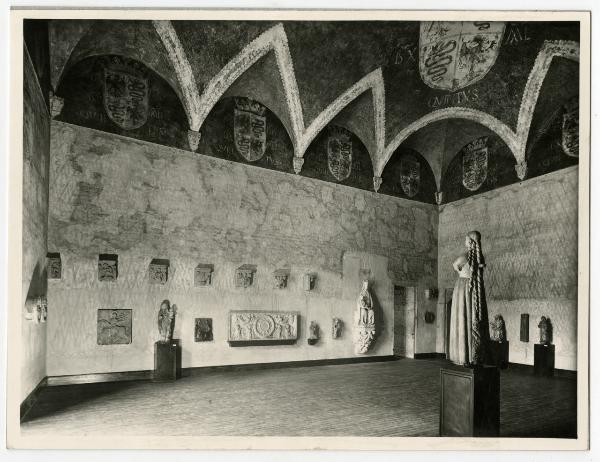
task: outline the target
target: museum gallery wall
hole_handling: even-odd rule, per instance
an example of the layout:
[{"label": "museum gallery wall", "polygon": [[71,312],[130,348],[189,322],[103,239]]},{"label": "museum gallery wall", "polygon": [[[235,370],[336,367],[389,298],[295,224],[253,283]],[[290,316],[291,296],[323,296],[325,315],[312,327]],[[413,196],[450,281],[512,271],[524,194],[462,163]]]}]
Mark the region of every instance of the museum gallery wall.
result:
[{"label": "museum gallery wall", "polygon": [[[477,228],[483,236],[490,315],[505,317],[511,361],[531,365],[536,323],[543,314],[554,321],[557,368],[575,369],[576,357],[577,139],[577,86],[560,83],[578,81],[578,26],[568,23],[476,23],[486,36],[485,64],[451,82],[427,67],[428,33],[418,22],[369,24],[211,22],[201,29],[191,22],[52,21],[49,26],[30,27],[25,65],[36,69],[25,76],[24,187],[24,311],[23,346],[29,367],[24,367],[24,396],[45,376],[152,369],[157,316],[164,301],[177,306],[173,337],[181,342],[183,367],[391,355],[394,350],[394,288],[410,287],[416,298],[414,353],[444,353],[446,289],[452,287],[452,261],[460,251],[466,232]],[[278,343],[245,344],[244,323],[250,319],[263,327],[248,335],[279,331]],[[530,314],[530,341],[521,343],[518,338],[521,315]],[[368,280],[373,313],[360,307],[362,281]],[[516,141],[524,113],[530,113],[530,131]],[[357,354],[357,331],[369,347]],[[533,97],[524,90],[544,77]],[[240,72],[211,80],[226,68]],[[342,51],[353,44],[356,52],[349,56]],[[173,62],[190,65],[175,70]],[[553,53],[568,56],[545,60]]]}]

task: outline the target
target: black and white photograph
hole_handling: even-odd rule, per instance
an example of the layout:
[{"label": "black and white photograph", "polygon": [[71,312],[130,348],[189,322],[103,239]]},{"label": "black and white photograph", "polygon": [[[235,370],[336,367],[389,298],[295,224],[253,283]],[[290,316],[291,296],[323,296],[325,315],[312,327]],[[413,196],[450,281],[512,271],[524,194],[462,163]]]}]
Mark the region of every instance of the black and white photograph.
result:
[{"label": "black and white photograph", "polygon": [[484,440],[490,449],[587,449],[589,442],[589,368],[590,12],[384,12],[249,10],[131,11],[14,9],[11,13],[11,136],[9,194],[8,355],[7,443],[12,448],[166,448],[233,448],[238,438],[244,448],[359,449],[464,448]]}]

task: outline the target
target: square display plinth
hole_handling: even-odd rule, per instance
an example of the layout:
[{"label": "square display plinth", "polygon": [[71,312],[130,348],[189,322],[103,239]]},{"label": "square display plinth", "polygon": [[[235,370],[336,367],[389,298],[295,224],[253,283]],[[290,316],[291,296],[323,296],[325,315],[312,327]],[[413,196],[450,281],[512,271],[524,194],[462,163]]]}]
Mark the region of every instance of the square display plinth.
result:
[{"label": "square display plinth", "polygon": [[179,339],[174,339],[169,342],[156,342],[154,350],[154,370],[152,380],[158,382],[174,381],[180,377],[181,365],[181,348],[179,343]]},{"label": "square display plinth", "polygon": [[545,376],[554,376],[555,358],[555,345],[534,344],[534,375]]},{"label": "square display plinth", "polygon": [[494,366],[488,366],[478,367],[473,369],[459,366],[451,366],[440,369],[440,419],[439,432],[440,436],[465,437],[499,437],[500,383],[500,376],[499,369]]},{"label": "square display plinth", "polygon": [[508,367],[509,359],[509,341],[501,342],[495,341],[491,341],[490,344],[491,360],[491,364],[496,366],[501,369],[505,369]]}]

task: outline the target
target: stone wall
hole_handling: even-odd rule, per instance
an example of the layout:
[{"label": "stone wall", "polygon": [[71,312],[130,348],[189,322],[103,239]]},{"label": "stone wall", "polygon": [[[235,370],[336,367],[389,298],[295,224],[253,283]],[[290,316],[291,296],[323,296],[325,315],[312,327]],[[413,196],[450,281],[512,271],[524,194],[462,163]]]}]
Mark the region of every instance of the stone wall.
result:
[{"label": "stone wall", "polygon": [[[156,318],[161,300],[168,299],[180,308],[174,332],[183,345],[183,367],[349,357],[354,356],[351,328],[362,276],[370,273],[381,333],[369,355],[390,355],[393,347],[393,285],[410,282],[420,289],[435,287],[437,279],[437,210],[434,206],[275,171],[240,164],[54,121],[52,125],[50,207],[48,251],[62,253],[63,279],[49,281],[49,306],[57,307],[48,320],[48,375],[153,369],[153,344],[158,338]],[[299,341],[291,346],[230,347],[227,342],[227,312],[242,309],[300,311]],[[133,309],[132,343],[123,345],[97,345],[97,309]],[[97,274],[98,254],[118,254],[119,276],[116,282],[99,282]],[[151,285],[148,280],[148,265],[153,258],[170,259],[169,279],[165,285]],[[242,264],[257,264],[255,284],[248,289],[234,287],[234,270]],[[194,318],[213,318],[214,341],[194,342]],[[194,267],[201,263],[214,264],[212,287],[194,287]],[[288,288],[275,290],[273,272],[280,268],[291,270]],[[308,326],[313,319],[321,326],[322,338],[314,347],[307,344]],[[341,339],[331,339],[331,317],[342,318],[346,327]],[[317,273],[315,290],[307,292],[302,288],[302,277],[307,272]]]},{"label": "stone wall", "polygon": [[[504,317],[510,346],[510,362],[533,364],[533,345],[539,341],[538,323],[542,315],[549,316],[554,326],[554,342],[556,346],[556,368],[575,370],[577,355],[577,303],[578,167],[575,166],[442,206],[439,215],[439,262],[438,266],[440,298],[443,304],[443,289],[453,287],[456,278],[451,263],[464,249],[464,235],[474,228],[482,233],[482,247],[487,265],[484,275],[487,293],[490,320],[498,313]],[[529,343],[520,342],[519,335],[521,312],[530,314]],[[443,319],[438,326],[438,351],[443,353]]]},{"label": "stone wall", "polygon": [[48,110],[30,57],[26,47],[24,47],[23,142],[23,236],[22,290],[23,298],[21,304],[21,400],[25,399],[46,374],[46,324],[24,319],[27,311],[33,309],[36,298],[46,293],[46,263],[48,219],[48,196],[50,125]]}]

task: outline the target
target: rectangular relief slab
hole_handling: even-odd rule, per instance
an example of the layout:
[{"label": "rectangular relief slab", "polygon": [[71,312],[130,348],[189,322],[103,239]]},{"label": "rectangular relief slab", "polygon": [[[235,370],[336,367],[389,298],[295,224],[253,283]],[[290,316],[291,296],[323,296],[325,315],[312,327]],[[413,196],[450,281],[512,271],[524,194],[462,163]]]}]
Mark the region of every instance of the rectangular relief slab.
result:
[{"label": "rectangular relief slab", "polygon": [[212,318],[195,318],[195,332],[194,336],[195,338],[195,342],[200,342],[213,341],[213,335]]},{"label": "rectangular relief slab", "polygon": [[97,316],[97,345],[130,344],[132,341],[132,309],[99,309]]},{"label": "rectangular relief slab", "polygon": [[229,315],[229,329],[228,342],[232,345],[243,346],[241,345],[282,344],[288,344],[295,343],[298,337],[298,312],[268,311],[231,311]]}]

